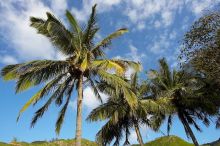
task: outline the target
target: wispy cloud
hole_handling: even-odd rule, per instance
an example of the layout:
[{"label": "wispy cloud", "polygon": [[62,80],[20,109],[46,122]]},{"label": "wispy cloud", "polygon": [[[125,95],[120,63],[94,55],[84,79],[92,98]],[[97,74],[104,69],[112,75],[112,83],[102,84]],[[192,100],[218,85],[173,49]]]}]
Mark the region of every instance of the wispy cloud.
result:
[{"label": "wispy cloud", "polygon": [[5,56],[1,56],[0,59],[1,57],[1,62],[7,65],[10,64],[14,64],[18,63],[17,59],[12,56],[6,55]]},{"label": "wispy cloud", "polygon": [[81,9],[75,8],[73,7],[71,10],[78,20],[82,22],[85,22],[89,15],[90,15],[91,11],[91,7],[95,5],[95,4],[99,4],[97,5],[97,9],[98,13],[101,13],[106,12],[112,10],[115,5],[119,5],[122,1],[123,0],[82,0],[82,7]]},{"label": "wispy cloud", "polygon": [[124,59],[131,60],[137,62],[142,62],[143,60],[146,56],[146,54],[145,53],[141,53],[140,50],[141,49],[139,49],[132,44],[131,43],[128,47],[130,51],[123,56],[117,56],[114,58],[119,59]]},{"label": "wispy cloud", "polygon": [[191,0],[186,0],[186,2],[189,6],[189,7],[191,10],[195,15],[201,15],[201,13],[202,13],[206,10],[210,10],[212,8],[218,3],[220,2],[220,0],[197,0],[189,1]]},{"label": "wispy cloud", "polygon": [[[33,28],[29,27],[29,16],[44,17],[45,19],[45,12],[48,11],[52,12],[56,15],[61,16],[68,7],[67,0],[60,0],[48,1],[48,4],[41,0],[8,0],[6,1],[0,1],[0,19],[5,21],[0,21],[0,32],[7,35],[7,42],[16,54],[18,60],[37,59],[42,58],[46,59],[50,59],[60,57],[57,52],[46,38],[36,34],[36,32]],[[146,28],[146,27],[153,26],[157,28],[170,26],[173,22],[177,13],[183,10],[183,6],[186,6],[188,10],[197,15],[201,14],[203,10],[214,6],[216,3],[220,2],[220,0],[197,0],[193,1],[187,0],[163,0],[159,1],[155,0],[97,0],[82,0],[82,7],[80,8],[73,7],[71,10],[78,19],[84,22],[91,12],[91,8],[94,4],[98,4],[98,13],[102,13],[117,9],[123,7],[124,10],[121,9],[122,13],[120,14],[129,18],[129,22],[125,21],[130,25],[134,24],[136,29],[140,31]],[[160,46],[164,44],[164,48],[168,47],[169,45],[164,37],[161,37],[159,43],[155,43],[151,48],[151,51],[155,53],[160,52]]]},{"label": "wispy cloud", "polygon": [[168,26],[171,24],[172,24],[175,13],[177,10],[181,9],[181,7],[183,3],[183,1],[175,0],[163,0],[159,1],[153,0],[128,0],[128,2],[126,2],[126,9],[124,13],[124,15],[128,16],[132,23],[137,24],[141,22],[145,22],[150,19],[154,19],[155,23],[157,27],[162,26]]},{"label": "wispy cloud", "polygon": [[45,59],[53,59],[58,56],[56,51],[48,40],[48,39],[38,34],[37,35],[35,30],[29,26],[30,22],[29,21],[29,16],[41,17],[45,18],[47,11],[55,13],[60,13],[64,10],[66,3],[64,0],[59,0],[53,1],[55,5],[51,8],[45,4],[41,1],[35,0],[9,0],[7,1],[0,1],[0,19],[5,21],[0,21],[0,33],[3,33],[7,35],[7,40],[10,45],[9,47],[13,49],[16,54],[16,58],[21,60],[34,59],[44,58]]}]

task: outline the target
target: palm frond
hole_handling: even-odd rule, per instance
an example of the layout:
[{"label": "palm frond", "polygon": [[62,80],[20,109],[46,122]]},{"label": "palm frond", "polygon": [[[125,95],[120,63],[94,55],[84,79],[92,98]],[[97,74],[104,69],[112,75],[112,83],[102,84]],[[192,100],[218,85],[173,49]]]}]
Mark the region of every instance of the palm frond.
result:
[{"label": "palm frond", "polygon": [[47,37],[49,37],[50,36],[47,29],[47,21],[40,18],[32,17],[30,17],[30,22],[31,22],[30,26],[36,29],[38,33],[43,35]]},{"label": "palm frond", "polygon": [[32,119],[31,123],[31,127],[35,127],[34,126],[38,120],[38,119],[42,117],[44,113],[48,110],[48,108],[55,99],[61,97],[62,95],[63,97],[66,90],[66,88],[67,90],[69,86],[67,85],[71,82],[72,78],[70,77],[63,83],[62,83],[52,95],[42,107],[36,111],[34,117]]},{"label": "palm frond", "polygon": [[86,29],[84,33],[84,41],[87,45],[89,49],[90,48],[93,46],[91,46],[92,44],[92,40],[94,36],[99,29],[97,26],[96,21],[97,17],[96,19],[96,5],[97,7],[96,3],[92,8],[92,12],[89,18],[88,23]]},{"label": "palm frond", "polygon": [[59,113],[58,120],[57,118],[56,125],[56,129],[55,130],[58,135],[59,135],[61,129],[64,119],[68,105],[71,97],[72,92],[74,88],[74,81],[71,86],[69,88],[67,92],[67,97],[66,102],[63,107]]},{"label": "palm frond", "polygon": [[101,60],[96,60],[92,62],[92,64],[93,68],[98,69],[96,68],[102,69],[108,71],[110,71],[114,69],[115,70],[117,74],[121,75],[124,74],[126,67],[127,66],[123,66],[125,65],[118,62],[116,61],[118,60],[103,59]]},{"label": "palm frond", "polygon": [[[43,97],[49,94],[50,90],[53,90],[50,88],[56,88],[56,84],[63,78],[63,75],[60,75],[60,76],[50,82],[46,85],[33,96],[31,97],[27,103],[23,106],[19,112],[17,119],[17,121],[18,121],[22,113],[26,110],[27,110],[28,107],[33,104],[34,105]],[[57,94],[59,93],[55,93],[59,91],[59,88],[61,88],[61,85],[59,85],[60,87],[55,91],[54,96]]]},{"label": "palm frond", "polygon": [[8,65],[1,70],[1,75],[5,81],[12,80],[14,80],[18,78],[21,73],[19,70],[19,68],[24,64],[16,64],[12,65]]},{"label": "palm frond", "polygon": [[110,144],[113,139],[115,138],[116,140],[114,144],[115,145],[119,145],[119,142],[123,135],[121,130],[119,129],[121,129],[121,125],[119,123],[117,124],[113,124],[112,120],[109,120],[102,128],[97,134],[96,136],[96,140],[99,144],[104,145]]},{"label": "palm frond", "polygon": [[68,71],[69,64],[65,61],[55,61],[47,60],[43,60],[41,61],[37,61],[34,63],[28,63],[20,68],[19,69],[23,70],[25,69],[19,77],[17,83],[16,87],[16,91],[17,93],[28,89],[33,86],[37,85],[41,83],[49,80],[60,74],[62,74]]},{"label": "palm frond", "polygon": [[60,49],[57,51],[61,51],[61,52],[66,55],[70,55],[74,54],[77,49],[74,43],[74,41],[75,37],[62,25],[60,23],[56,23],[52,21],[53,22],[49,22],[47,26],[48,34],[50,35],[49,38],[54,45]]},{"label": "palm frond", "polygon": [[118,37],[127,32],[129,31],[125,28],[121,28],[123,29],[120,29],[113,33],[108,36],[96,45],[97,46],[92,49],[92,53],[93,53],[102,48],[105,47],[110,43],[111,43],[111,40]]},{"label": "palm frond", "polygon": [[216,128],[220,128],[220,116],[218,116],[216,122]]},{"label": "palm frond", "polygon": [[65,27],[60,21],[56,18],[51,13],[47,12],[47,20],[45,20],[38,18],[32,17],[30,18],[31,24],[31,26],[37,29],[38,33],[43,35],[50,39],[53,44],[57,47],[58,47],[59,51],[60,51],[66,55],[68,55],[73,54],[76,49],[72,42],[74,38],[74,37]]},{"label": "palm frond", "polygon": [[89,121],[93,121],[104,120],[111,117],[111,116],[120,105],[119,105],[116,103],[111,101],[107,101],[109,102],[103,104],[96,108],[92,110],[90,114],[88,115],[87,120]]},{"label": "palm frond", "polygon": [[82,31],[77,21],[70,12],[70,11],[67,10],[66,12],[66,16],[71,25],[73,29],[77,34],[78,36]]},{"label": "palm frond", "polygon": [[90,84],[92,89],[98,100],[102,103],[103,103],[102,97],[101,97],[99,89],[97,87],[92,79],[88,80],[90,81]]},{"label": "palm frond", "polygon": [[142,70],[142,66],[140,62],[131,61],[131,60],[116,59],[115,59],[117,63],[122,64],[128,68],[126,69],[130,68],[134,70],[136,72],[138,72]]}]

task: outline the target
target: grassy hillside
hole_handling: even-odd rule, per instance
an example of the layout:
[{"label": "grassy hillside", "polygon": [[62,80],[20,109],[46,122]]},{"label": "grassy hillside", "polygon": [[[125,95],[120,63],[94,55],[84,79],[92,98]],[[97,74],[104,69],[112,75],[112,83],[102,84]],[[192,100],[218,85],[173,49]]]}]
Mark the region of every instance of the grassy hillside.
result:
[{"label": "grassy hillside", "polygon": [[2,142],[0,142],[0,146],[7,146],[7,144]]},{"label": "grassy hillside", "polygon": [[[40,141],[36,141],[31,143],[21,142],[13,142],[9,144],[4,143],[0,142],[0,146],[73,146],[71,145],[75,144],[75,140],[67,140],[59,139],[61,140],[51,141],[53,142]],[[164,136],[166,137],[161,137],[156,139],[153,141],[146,143],[145,146],[195,146],[192,144],[187,142],[180,138],[176,136]],[[82,146],[98,146],[97,143],[84,139],[82,141]],[[220,146],[220,139],[216,141],[214,141],[214,142],[202,145],[203,146]],[[140,146],[138,145],[132,145],[135,146]]]},{"label": "grassy hillside", "polygon": [[[187,142],[180,138],[176,136],[164,136],[166,137],[162,137],[158,138],[155,140],[145,144],[144,146],[195,146],[192,144]],[[136,146],[140,146],[138,145],[133,145]]]},{"label": "grassy hillside", "polygon": [[220,146],[220,139],[211,143],[205,144],[202,146]]},{"label": "grassy hillside", "polygon": [[[40,141],[36,141],[31,143],[21,142],[13,142],[9,144],[1,143],[0,142],[0,146],[71,146],[75,144],[75,140],[66,140],[60,139],[62,140],[57,140],[52,142]],[[82,142],[82,146],[99,146],[96,143],[85,139],[83,139]]]}]

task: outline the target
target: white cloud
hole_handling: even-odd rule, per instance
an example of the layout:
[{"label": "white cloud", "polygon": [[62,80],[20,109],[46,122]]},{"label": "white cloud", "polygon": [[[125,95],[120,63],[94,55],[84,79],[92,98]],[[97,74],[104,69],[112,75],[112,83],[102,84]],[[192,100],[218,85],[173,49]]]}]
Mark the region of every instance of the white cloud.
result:
[{"label": "white cloud", "polygon": [[166,27],[170,26],[174,21],[175,19],[176,14],[178,14],[186,10],[193,13],[193,14],[197,16],[201,14],[204,10],[210,9],[218,3],[220,2],[220,0],[168,0],[125,0],[127,1],[123,1],[125,10],[124,10],[123,14],[128,17],[131,22],[135,25],[137,29],[141,29],[138,25],[142,22],[150,22],[149,24],[153,25],[155,28]]},{"label": "white cloud", "polygon": [[0,17],[1,20],[5,20],[0,22],[0,33],[7,33],[7,40],[10,45],[10,48],[13,48],[18,57],[18,59],[24,60],[35,59],[55,59],[57,55],[57,51],[55,50],[51,44],[48,39],[43,36],[36,33],[36,30],[30,27],[29,17],[31,16],[44,18],[46,17],[46,13],[47,11],[56,13],[57,12],[62,10],[62,8],[61,4],[65,6],[62,7],[66,8],[64,0],[58,0],[54,1],[53,6],[52,4],[53,9],[46,5],[41,1],[37,0],[9,0],[7,1],[3,1],[5,2],[0,1],[0,6],[1,10]]},{"label": "white cloud", "polygon": [[93,5],[97,4],[97,12],[100,13],[108,11],[112,9],[113,7],[114,6],[120,4],[122,0],[84,0],[82,1],[83,5],[81,9],[73,8],[71,10],[73,14],[74,14],[77,19],[78,20],[82,22],[85,22],[88,16],[90,15],[92,6],[95,6]]},{"label": "white cloud", "polygon": [[156,36],[152,39],[153,41],[146,47],[153,53],[159,55],[163,53],[164,53],[163,56],[166,55],[167,52],[170,52],[166,49],[176,49],[174,48],[169,48],[173,46],[171,45],[177,43],[175,42],[178,34],[177,35],[177,30],[174,29],[172,30],[165,29],[165,30],[161,32],[156,32],[159,34],[161,34]]},{"label": "white cloud", "polygon": [[61,16],[62,15],[63,15],[68,6],[67,5],[67,1],[65,0],[54,0],[50,2],[51,4],[51,9],[57,14]]},{"label": "white cloud", "polygon": [[[85,109],[89,112],[93,109],[100,105],[101,104],[100,102],[91,88],[92,87],[86,87],[83,91],[83,106],[87,108]],[[76,107],[77,101],[77,97],[73,100],[75,101],[71,101],[70,104],[69,104],[72,109],[74,110],[78,109],[76,108],[77,106]],[[105,102],[107,100],[108,96],[102,93],[100,93],[100,95],[102,98],[103,102]]]},{"label": "white cloud", "polygon": [[126,10],[124,11],[124,15],[128,16],[132,23],[137,24],[141,22],[146,21],[150,19],[154,19],[155,22],[153,23],[156,28],[161,27],[159,26],[164,26],[164,27],[168,26],[173,23],[175,12],[182,8],[181,6],[183,5],[183,1],[175,0],[159,0],[161,1],[155,0],[129,0],[127,1],[126,2]]},{"label": "white cloud", "polygon": [[146,27],[144,22],[139,22],[137,26],[138,31],[139,30],[142,30]]},{"label": "white cloud", "polygon": [[134,45],[130,44],[129,46],[130,50],[130,52],[126,54],[126,58],[133,60],[131,61],[141,62],[141,60],[145,57],[147,56],[143,53],[139,53],[138,50]]},{"label": "white cloud", "polygon": [[[143,60],[143,59],[147,56],[143,53],[138,52],[138,47],[137,49],[134,45],[130,44],[129,46],[130,52],[126,53],[125,56],[117,56],[113,58],[117,59],[121,59],[130,60],[137,62],[142,62]],[[135,70],[131,68],[128,68],[128,69],[125,73],[126,78],[129,79],[132,74],[135,73]]]},{"label": "white cloud", "polygon": [[171,11],[166,11],[161,13],[163,14],[161,15],[163,23],[165,26],[168,26],[172,23],[173,19],[173,15]]},{"label": "white cloud", "polygon": [[169,35],[169,39],[172,40],[174,40],[177,36],[177,35],[176,31],[172,31]]},{"label": "white cloud", "polygon": [[1,58],[1,62],[7,65],[8,64],[15,64],[19,62],[13,57],[8,55],[5,56],[2,56]]},{"label": "white cloud", "polygon": [[166,35],[162,35],[158,37],[157,37],[151,46],[147,46],[150,47],[150,51],[155,54],[159,54],[164,52],[170,45],[169,40],[168,40]]},{"label": "white cloud", "polygon": [[[146,135],[149,133],[147,132],[146,134],[146,131],[150,131],[150,127],[149,129],[148,126],[141,124],[143,125],[139,125],[139,129],[141,133],[142,138],[143,140],[147,138],[148,137],[150,136]],[[133,129],[130,131],[130,134],[129,139],[131,144],[137,144],[138,142],[136,131]]]},{"label": "white cloud", "polygon": [[147,56],[143,53],[137,52],[140,50],[133,45],[131,43],[129,46],[130,51],[129,52],[124,55],[126,56],[117,56],[113,58],[118,59],[122,59],[131,60],[137,62],[142,62],[142,60]]},{"label": "white cloud", "polygon": [[190,7],[189,7],[194,14],[196,15],[200,15],[205,10],[211,9],[213,6],[220,2],[220,0],[194,0],[192,1],[186,0]]},{"label": "white cloud", "polygon": [[127,79],[131,79],[131,75],[135,73],[135,70],[132,68],[127,68],[129,69],[125,72],[125,76]]},{"label": "white cloud", "polygon": [[[99,100],[97,98],[95,94],[91,88],[92,87],[88,87],[84,89],[83,94],[84,98],[83,99],[83,103],[87,108],[89,111],[93,109],[99,105],[101,104]],[[101,97],[102,97],[103,101],[106,101],[107,97],[108,96],[102,93],[100,93]]]},{"label": "white cloud", "polygon": [[154,23],[154,27],[157,28],[159,28],[161,25],[160,21],[156,20]]}]

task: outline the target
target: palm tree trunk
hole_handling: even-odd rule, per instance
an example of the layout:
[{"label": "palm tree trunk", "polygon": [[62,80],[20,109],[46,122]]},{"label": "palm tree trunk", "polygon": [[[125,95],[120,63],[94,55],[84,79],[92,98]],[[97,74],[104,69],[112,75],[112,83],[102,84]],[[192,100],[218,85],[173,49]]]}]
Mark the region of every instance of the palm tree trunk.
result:
[{"label": "palm tree trunk", "polygon": [[76,129],[76,146],[81,146],[82,129],[82,108],[83,92],[83,86],[82,88],[83,80],[83,74],[81,74],[79,78],[78,85],[78,92],[77,107],[77,114]]},{"label": "palm tree trunk", "polygon": [[139,144],[142,146],[144,146],[143,140],[141,135],[139,127],[136,121],[134,125],[137,136]]},{"label": "palm tree trunk", "polygon": [[185,128],[189,134],[195,146],[199,146],[198,142],[191,128],[188,123],[184,117],[182,117],[181,120],[182,121]]}]

